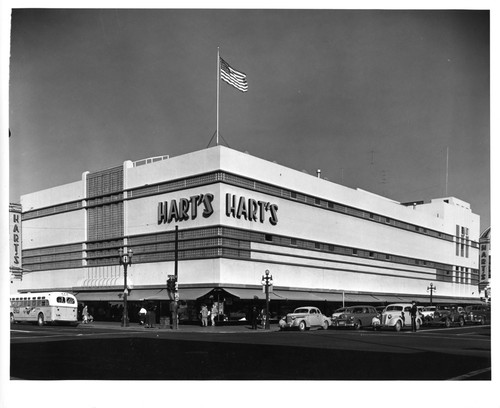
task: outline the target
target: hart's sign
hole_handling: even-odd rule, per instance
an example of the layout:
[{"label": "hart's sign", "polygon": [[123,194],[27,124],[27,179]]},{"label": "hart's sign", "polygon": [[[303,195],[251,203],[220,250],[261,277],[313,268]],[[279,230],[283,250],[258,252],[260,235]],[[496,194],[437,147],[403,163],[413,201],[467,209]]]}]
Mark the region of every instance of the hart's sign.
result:
[{"label": "hart's sign", "polygon": [[263,223],[267,218],[271,225],[276,225],[278,221],[277,213],[278,209],[278,205],[263,201],[257,201],[251,198],[239,197],[238,196],[228,193],[226,195],[226,214],[229,218],[231,216],[240,219],[242,218],[246,220]]},{"label": "hart's sign", "polygon": [[[207,193],[195,195],[188,198],[181,198],[177,200],[164,201],[158,203],[158,224],[195,220],[200,213],[205,218],[210,217],[214,211],[214,194]],[[227,193],[225,203],[225,216],[244,220],[263,223],[267,221],[272,225],[277,225],[278,221],[278,206],[269,202],[254,199]]]},{"label": "hart's sign", "polygon": [[22,268],[21,236],[21,211],[16,211],[11,208],[10,215],[10,241],[11,245],[10,252],[10,266],[16,268]]},{"label": "hart's sign", "polygon": [[208,218],[214,212],[212,204],[214,198],[214,194],[201,194],[192,196],[188,199],[184,198],[177,200],[166,201],[158,203],[158,224],[169,223],[174,220],[176,222],[196,219],[198,215],[198,207],[202,206],[202,214],[204,218]]}]

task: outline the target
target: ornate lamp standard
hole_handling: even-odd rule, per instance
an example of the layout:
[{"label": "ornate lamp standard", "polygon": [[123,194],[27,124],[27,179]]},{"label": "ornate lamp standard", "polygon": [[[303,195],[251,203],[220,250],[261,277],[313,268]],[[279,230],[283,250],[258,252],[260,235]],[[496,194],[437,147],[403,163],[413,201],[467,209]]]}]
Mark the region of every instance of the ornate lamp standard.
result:
[{"label": "ornate lamp standard", "polygon": [[262,276],[262,282],[261,282],[265,289],[266,303],[266,315],[265,326],[265,330],[269,330],[270,328],[269,304],[269,287],[273,284],[272,277],[269,270],[266,270],[265,273],[266,274]]},{"label": "ornate lamp standard", "polygon": [[123,302],[124,300],[123,309],[123,315],[121,325],[123,327],[128,327],[129,325],[128,311],[127,300],[128,296],[127,277],[127,269],[132,263],[132,258],[133,254],[132,249],[129,248],[127,252],[124,252],[123,247],[118,250],[120,257],[120,263],[124,268],[124,281]]},{"label": "ornate lamp standard", "polygon": [[435,287],[431,281],[429,288],[428,286],[427,291],[430,292],[430,304],[432,307],[432,300],[433,292],[437,290],[436,285]]}]

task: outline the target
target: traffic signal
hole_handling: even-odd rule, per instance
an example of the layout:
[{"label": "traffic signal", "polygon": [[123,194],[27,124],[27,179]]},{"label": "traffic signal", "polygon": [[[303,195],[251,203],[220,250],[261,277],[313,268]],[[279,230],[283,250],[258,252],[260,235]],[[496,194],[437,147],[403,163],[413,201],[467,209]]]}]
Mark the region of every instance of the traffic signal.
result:
[{"label": "traffic signal", "polygon": [[168,278],[167,283],[167,290],[171,292],[175,292],[178,290],[178,286],[177,281],[175,278]]}]

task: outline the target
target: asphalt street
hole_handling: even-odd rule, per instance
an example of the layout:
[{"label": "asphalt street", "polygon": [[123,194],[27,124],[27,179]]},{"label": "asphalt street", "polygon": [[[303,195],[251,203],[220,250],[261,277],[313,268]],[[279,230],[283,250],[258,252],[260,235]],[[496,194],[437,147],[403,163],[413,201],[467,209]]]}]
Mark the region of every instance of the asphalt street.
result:
[{"label": "asphalt street", "polygon": [[39,327],[26,324],[16,324],[11,327],[11,378],[31,380],[340,380],[491,380],[491,326],[471,326],[451,328],[425,328],[417,333],[367,330],[313,330],[305,332],[281,332],[273,325],[270,331],[252,330],[247,326],[228,326],[203,328],[195,326],[182,326],[177,330],[155,328],[148,329],[135,325],[124,329],[115,323],[95,323],[76,327],[54,326]]}]

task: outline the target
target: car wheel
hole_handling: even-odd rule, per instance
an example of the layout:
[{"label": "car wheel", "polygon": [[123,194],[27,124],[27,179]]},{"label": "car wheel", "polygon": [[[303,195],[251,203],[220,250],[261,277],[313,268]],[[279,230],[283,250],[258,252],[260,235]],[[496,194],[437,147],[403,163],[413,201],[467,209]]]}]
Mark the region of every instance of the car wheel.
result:
[{"label": "car wheel", "polygon": [[306,324],[305,321],[301,321],[299,324],[299,326],[298,326],[300,331],[305,331],[307,327],[306,328]]},{"label": "car wheel", "polygon": [[444,324],[445,322],[445,327],[448,328],[451,326],[451,322],[450,319],[446,318]]},{"label": "car wheel", "polygon": [[485,318],[481,317],[478,323],[479,325],[483,325],[484,323],[484,319]]},{"label": "car wheel", "polygon": [[460,318],[459,321],[459,326],[462,327],[465,325],[465,322],[463,318]]},{"label": "car wheel", "polygon": [[354,329],[357,330],[359,330],[361,327],[362,326],[361,321],[358,320],[354,325]]},{"label": "car wheel", "polygon": [[10,323],[13,324],[15,323],[15,319],[13,314],[11,312],[10,317]]},{"label": "car wheel", "polygon": [[398,320],[395,325],[394,328],[396,332],[399,332],[401,329],[401,322]]},{"label": "car wheel", "polygon": [[43,313],[39,313],[37,320],[38,327],[39,326],[43,326],[44,324],[44,317]]},{"label": "car wheel", "polygon": [[323,330],[327,330],[329,326],[328,321],[325,320],[323,323],[322,328]]}]

